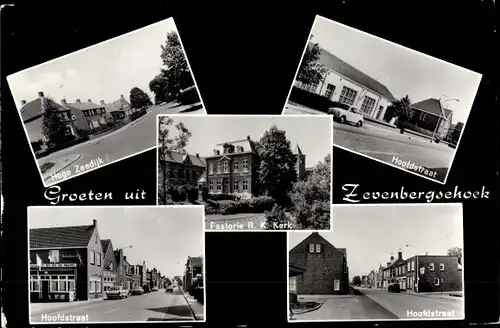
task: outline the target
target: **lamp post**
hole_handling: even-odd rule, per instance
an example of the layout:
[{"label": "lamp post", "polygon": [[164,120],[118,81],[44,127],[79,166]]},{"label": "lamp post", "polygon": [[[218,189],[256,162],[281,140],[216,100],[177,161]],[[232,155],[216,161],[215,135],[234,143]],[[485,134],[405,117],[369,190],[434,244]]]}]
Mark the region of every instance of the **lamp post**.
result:
[{"label": "lamp post", "polygon": [[[449,98],[445,95],[442,95],[439,99],[439,103],[443,102],[445,104],[445,108],[448,109],[447,102],[450,101],[454,101],[459,102],[461,101],[457,98]],[[435,135],[442,121],[440,121],[444,118],[440,115],[438,119],[438,121],[434,130],[433,133],[431,142],[433,142],[435,139]]]},{"label": "lamp post", "polygon": [[414,282],[413,286],[418,294],[418,283],[420,278],[419,275],[419,270],[418,253],[418,248],[410,244],[406,244],[405,247],[408,248],[413,248],[417,250],[415,253],[415,263],[416,281],[416,287]]}]

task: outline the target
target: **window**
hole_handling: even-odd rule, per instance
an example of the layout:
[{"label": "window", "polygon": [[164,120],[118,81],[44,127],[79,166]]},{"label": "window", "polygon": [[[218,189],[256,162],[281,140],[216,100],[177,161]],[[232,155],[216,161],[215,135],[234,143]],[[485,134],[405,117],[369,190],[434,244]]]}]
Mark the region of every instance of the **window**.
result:
[{"label": "window", "polygon": [[217,162],[217,173],[221,173],[221,163],[219,162]]},{"label": "window", "polygon": [[353,104],[357,94],[358,93],[354,90],[344,86],[341,93],[339,100],[339,102],[346,104],[351,105]]},{"label": "window", "polygon": [[192,173],[192,177],[194,181],[198,181],[198,172],[194,171]]},{"label": "window", "polygon": [[290,277],[289,282],[290,282],[289,286],[289,290],[291,293],[295,293],[297,292],[296,285],[296,277]]},{"label": "window", "polygon": [[334,92],[335,88],[335,86],[331,84],[328,84],[326,89],[325,96],[326,97],[330,100]]},{"label": "window", "polygon": [[440,284],[440,279],[439,278],[435,278],[434,280],[434,284],[435,286],[439,286]]},{"label": "window", "polygon": [[209,163],[209,174],[213,174],[213,163],[211,163],[213,162]]},{"label": "window", "polygon": [[427,116],[427,114],[423,112],[421,112],[419,116],[419,119],[423,121],[425,121],[425,120]]},{"label": "window", "polygon": [[237,180],[233,180],[233,190],[235,191],[239,191],[239,181]]},{"label": "window", "polygon": [[238,172],[238,166],[239,168],[238,164],[238,161],[236,160],[234,161],[233,162],[233,172]]},{"label": "window", "polygon": [[224,189],[227,190],[229,189],[229,179],[225,178],[223,180],[224,185]]},{"label": "window", "polygon": [[95,264],[95,253],[92,249],[90,252],[90,262],[91,264]]},{"label": "window", "polygon": [[59,291],[58,286],[59,288],[58,281],[59,280],[51,280],[50,283],[50,292],[55,292]]},{"label": "window", "polygon": [[363,113],[367,114],[371,113],[371,112],[374,107],[375,103],[375,99],[365,96],[363,100],[363,102],[361,106],[361,109]]},{"label": "window", "polygon": [[97,253],[97,265],[100,266],[101,266],[101,253]]},{"label": "window", "polygon": [[229,171],[228,161],[224,161],[223,164],[223,171],[224,173],[228,173]]},{"label": "window", "polygon": [[411,264],[412,263],[408,262],[407,269],[407,271],[411,271]]},{"label": "window", "polygon": [[340,281],[338,280],[334,280],[334,291],[339,291],[340,289]]},{"label": "window", "polygon": [[243,191],[248,190],[248,182],[245,178],[242,182],[242,189],[245,190]]},{"label": "window", "polygon": [[190,172],[187,168],[185,171],[186,175],[186,178],[188,181],[191,180],[191,170]]},{"label": "window", "polygon": [[60,262],[59,261],[59,250],[50,250],[49,253],[49,257],[48,255],[49,262],[54,263]]},{"label": "window", "polygon": [[434,271],[434,263],[430,263],[429,265],[429,269],[430,271]]},{"label": "window", "polygon": [[414,271],[415,269],[415,261],[412,261],[411,264],[411,270]]},{"label": "window", "polygon": [[243,159],[242,164],[242,169],[244,172],[248,171],[248,161],[247,159]]},{"label": "window", "polygon": [[347,273],[347,263],[345,260],[343,263],[343,272],[346,273]]},{"label": "window", "polygon": [[30,291],[36,292],[40,291],[40,286],[38,276],[30,276]]},{"label": "window", "polygon": [[219,192],[222,188],[222,184],[220,179],[218,180],[217,181],[217,189]]},{"label": "window", "polygon": [[209,181],[209,190],[213,190],[213,181]]},{"label": "window", "polygon": [[321,251],[321,244],[316,244],[316,253],[320,253]]},{"label": "window", "polygon": [[444,263],[440,263],[439,268],[440,266],[440,271],[444,271]]},{"label": "window", "polygon": [[315,245],[314,244],[310,244],[309,247],[309,251],[310,253],[314,253],[315,247]]}]

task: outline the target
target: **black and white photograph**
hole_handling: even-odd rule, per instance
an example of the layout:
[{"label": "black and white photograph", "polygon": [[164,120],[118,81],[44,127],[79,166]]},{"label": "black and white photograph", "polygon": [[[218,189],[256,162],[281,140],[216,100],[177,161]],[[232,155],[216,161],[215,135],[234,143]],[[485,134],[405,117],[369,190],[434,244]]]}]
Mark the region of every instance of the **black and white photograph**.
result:
[{"label": "black and white photograph", "polygon": [[28,208],[29,242],[29,282],[30,324],[142,323],[163,321],[174,322],[205,322],[205,259],[203,210],[201,206],[165,206],[101,207],[37,206]]},{"label": "black and white photograph", "polygon": [[205,109],[173,18],[170,18],[137,30],[16,73],[8,76],[7,80],[41,177],[45,188],[115,162],[155,148],[156,143],[155,122],[157,114],[206,114]]},{"label": "black and white photograph", "polygon": [[250,115],[215,115],[167,116],[158,116],[158,184],[158,205],[180,204],[204,205],[206,229],[217,231],[280,230],[330,230],[330,214],[332,175],[331,155],[332,151],[332,117],[327,115],[316,116]]},{"label": "black and white photograph", "polygon": [[434,204],[401,204],[333,205],[332,212],[333,219],[331,232],[316,232],[310,233],[288,232],[289,300],[289,322],[330,321],[463,320],[465,315],[463,260],[463,216],[461,203]]},{"label": "black and white photograph", "polygon": [[338,147],[392,166],[438,183],[445,184],[478,89],[483,75],[377,37],[320,16],[316,17],[282,114],[328,114],[334,118],[334,144]]}]

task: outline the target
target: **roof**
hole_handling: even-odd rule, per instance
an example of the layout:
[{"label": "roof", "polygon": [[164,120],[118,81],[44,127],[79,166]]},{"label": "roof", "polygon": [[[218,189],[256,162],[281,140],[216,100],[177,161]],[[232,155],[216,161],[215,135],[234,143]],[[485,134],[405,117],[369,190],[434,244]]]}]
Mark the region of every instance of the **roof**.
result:
[{"label": "roof", "polygon": [[78,226],[58,227],[48,228],[30,229],[29,236],[29,244],[30,249],[50,248],[67,247],[73,247],[78,248],[83,247],[87,247],[93,234],[95,228],[92,224],[88,226]]},{"label": "roof", "polygon": [[347,252],[346,248],[337,248],[317,232],[312,232],[310,235],[303,240],[290,250],[290,252],[295,252],[293,251],[300,249],[298,248],[303,249],[303,243],[307,242],[314,236],[319,236],[325,243],[330,245],[331,246],[347,258]]},{"label": "roof", "polygon": [[456,126],[455,124],[455,129],[458,130],[462,131],[461,130],[463,129],[464,123],[462,122],[457,122]]},{"label": "roof", "polygon": [[112,105],[116,107],[119,110],[123,110],[125,107],[130,108],[131,106],[131,105],[127,100],[123,98],[120,98],[112,102]]},{"label": "roof", "polygon": [[413,104],[412,103],[411,107],[417,109],[433,114],[439,116],[443,116],[447,118],[452,114],[452,111],[443,107],[438,99],[432,98],[430,98]]},{"label": "roof", "polygon": [[191,257],[188,259],[188,263],[192,264],[190,265],[193,266],[201,266],[202,264],[202,258],[200,257]]},{"label": "roof", "polygon": [[205,158],[199,156],[187,154],[171,151],[167,151],[164,155],[164,160],[168,162],[172,162],[181,164],[186,162],[187,161],[191,163],[192,165],[202,167],[206,167],[206,162]]},{"label": "roof", "polygon": [[[328,68],[353,81],[377,93],[393,103],[396,99],[389,90],[386,86],[347,63],[324,49],[320,47],[320,56],[319,60],[321,64]],[[313,45],[312,41],[309,46]]]},{"label": "roof", "polygon": [[110,246],[111,242],[111,240],[109,239],[103,239],[102,241],[101,239],[101,244],[103,252],[103,254],[106,254],[107,251],[109,246]]},{"label": "roof", "polygon": [[216,157],[226,155],[225,153],[224,155],[223,149],[224,145],[228,144],[233,145],[236,147],[243,147],[243,152],[255,152],[256,150],[256,142],[250,139],[249,135],[246,139],[244,139],[233,141],[229,141],[217,144],[218,147],[220,147],[221,153],[218,155],[206,156],[209,157]]},{"label": "roof", "polygon": [[67,103],[66,105],[69,107],[81,110],[88,110],[93,109],[104,108],[105,106],[106,105],[92,103],[90,102],[83,102],[77,103]]},{"label": "roof", "polygon": [[298,143],[297,142],[296,149],[296,153],[298,154],[302,154],[301,148],[300,148]]},{"label": "roof", "polygon": [[[30,120],[42,114],[44,109],[48,104],[45,102],[49,102],[60,111],[66,111],[70,110],[54,101],[47,98],[38,98],[24,105],[23,105],[20,110],[23,122]],[[44,104],[42,104],[42,99],[44,99]]]},{"label": "roof", "polygon": [[113,103],[105,103],[104,106],[105,110],[110,113],[113,112],[120,111],[121,109],[120,107]]}]

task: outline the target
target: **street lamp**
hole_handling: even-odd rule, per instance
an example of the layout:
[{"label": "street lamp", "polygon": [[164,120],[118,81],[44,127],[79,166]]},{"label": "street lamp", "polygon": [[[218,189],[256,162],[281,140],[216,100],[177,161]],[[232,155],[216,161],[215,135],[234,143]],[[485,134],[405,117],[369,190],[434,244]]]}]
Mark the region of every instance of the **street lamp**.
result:
[{"label": "street lamp", "polygon": [[[445,104],[445,108],[448,109],[447,102],[450,101],[454,101],[459,102],[461,101],[457,98],[448,98],[448,96],[444,95],[442,95],[439,99],[439,103],[443,102]],[[433,142],[435,138],[435,135],[441,123],[442,116],[440,115],[437,123],[433,133],[431,142]]]}]

